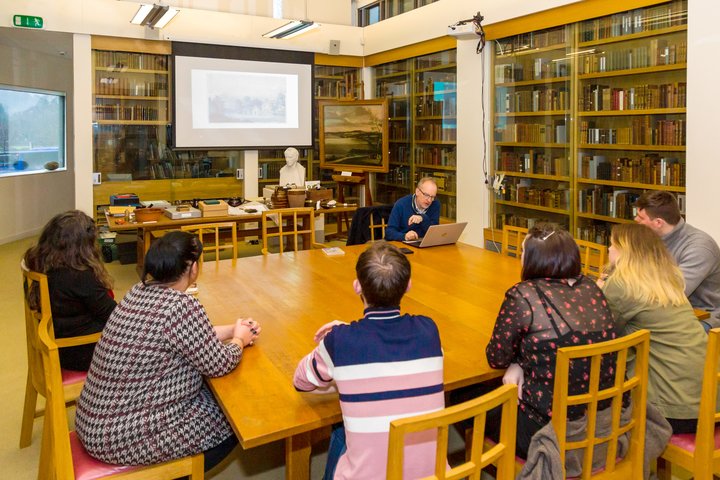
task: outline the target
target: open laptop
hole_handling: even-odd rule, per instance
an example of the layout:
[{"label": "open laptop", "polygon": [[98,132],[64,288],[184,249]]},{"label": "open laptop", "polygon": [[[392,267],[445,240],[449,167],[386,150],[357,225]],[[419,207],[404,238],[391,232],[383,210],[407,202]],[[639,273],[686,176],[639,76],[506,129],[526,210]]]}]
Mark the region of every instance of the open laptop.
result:
[{"label": "open laptop", "polygon": [[467,225],[467,222],[459,222],[461,223],[440,224],[430,226],[425,235],[425,236],[420,239],[411,241],[404,241],[405,244],[415,247],[421,248],[444,245],[452,244],[456,243]]}]

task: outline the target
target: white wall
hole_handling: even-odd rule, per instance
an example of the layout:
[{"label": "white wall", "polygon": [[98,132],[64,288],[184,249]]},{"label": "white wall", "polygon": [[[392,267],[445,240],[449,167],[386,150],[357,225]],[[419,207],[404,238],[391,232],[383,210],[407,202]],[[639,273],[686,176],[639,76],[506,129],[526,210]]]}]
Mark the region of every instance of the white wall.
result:
[{"label": "white wall", "polygon": [[718,145],[718,129],[720,110],[720,96],[718,92],[720,73],[720,63],[716,60],[720,49],[720,33],[717,22],[720,17],[720,3],[716,0],[689,0],[688,51],[688,84],[687,107],[688,114],[687,137],[687,222],[707,232],[720,243],[720,216],[717,212],[718,196],[720,189],[720,149]]},{"label": "white wall", "polygon": [[[0,178],[0,204],[2,208],[2,219],[0,223],[0,244],[26,237],[38,233],[43,225],[54,215],[62,211],[74,208],[74,158],[72,110],[74,97],[73,92],[73,75],[71,35],[44,32],[22,31],[18,32],[0,28],[0,83],[49,90],[65,92],[68,128],[66,136],[67,170],[37,174]],[[45,52],[27,49],[30,40],[39,36],[46,40],[49,48]],[[57,50],[62,50],[66,52],[65,56],[58,55]]]}]

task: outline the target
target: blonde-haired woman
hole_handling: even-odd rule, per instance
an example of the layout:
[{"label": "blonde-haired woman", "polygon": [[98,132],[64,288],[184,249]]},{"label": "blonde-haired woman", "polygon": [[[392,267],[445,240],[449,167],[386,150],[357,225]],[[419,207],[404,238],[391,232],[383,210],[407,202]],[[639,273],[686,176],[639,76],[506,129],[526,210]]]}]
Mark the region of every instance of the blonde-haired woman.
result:
[{"label": "blonde-haired woman", "polygon": [[681,272],[658,235],[642,224],[620,224],[613,227],[609,252],[610,273],[604,283],[603,290],[616,320],[616,324],[626,335],[643,328],[651,331],[648,394],[648,400],[656,406],[672,425],[674,433],[695,433],[701,390],[703,365],[706,350],[707,336],[684,293],[684,280]]}]

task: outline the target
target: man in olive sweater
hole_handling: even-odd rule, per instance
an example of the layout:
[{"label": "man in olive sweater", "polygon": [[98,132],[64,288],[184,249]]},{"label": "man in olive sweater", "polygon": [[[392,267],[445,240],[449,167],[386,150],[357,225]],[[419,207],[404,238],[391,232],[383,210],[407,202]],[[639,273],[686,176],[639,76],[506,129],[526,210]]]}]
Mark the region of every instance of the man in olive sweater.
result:
[{"label": "man in olive sweater", "polygon": [[714,239],[704,232],[686,223],[681,216],[676,198],[673,194],[665,191],[644,192],[636,204],[638,210],[635,221],[649,227],[660,236],[682,271],[686,283],[685,292],[692,306],[710,312],[712,317],[704,321],[705,329],[720,327],[720,249]]}]

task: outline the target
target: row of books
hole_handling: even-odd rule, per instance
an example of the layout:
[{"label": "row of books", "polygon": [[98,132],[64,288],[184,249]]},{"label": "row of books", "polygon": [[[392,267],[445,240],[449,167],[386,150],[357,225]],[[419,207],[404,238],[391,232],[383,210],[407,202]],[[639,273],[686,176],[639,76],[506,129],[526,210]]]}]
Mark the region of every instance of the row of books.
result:
[{"label": "row of books", "polygon": [[114,105],[95,105],[94,110],[95,116],[95,120],[110,120],[133,121],[154,121],[167,119],[167,109],[161,110],[155,107],[151,107],[138,105],[132,106],[123,106],[116,104]]},{"label": "row of books", "polygon": [[549,175],[565,176],[569,175],[567,168],[567,160],[563,157],[549,157],[539,153],[521,153],[509,151],[501,151],[497,163],[497,170],[508,172],[516,172]]},{"label": "row of books", "polygon": [[454,148],[420,146],[415,148],[415,159],[416,163],[428,165],[447,166],[455,167],[457,165],[456,152]]},{"label": "row of books", "polygon": [[[262,163],[263,160],[284,160],[285,158],[284,153],[284,149],[273,149],[269,150],[259,150],[259,159]],[[301,161],[305,161],[310,155],[313,149],[305,148],[298,148],[299,157]]]},{"label": "row of books", "polygon": [[624,219],[633,219],[637,213],[635,203],[641,194],[627,190],[612,190],[612,188],[601,186],[593,186],[595,187],[584,189],[580,189],[578,193],[578,208],[579,212]]},{"label": "row of books", "polygon": [[440,203],[440,216],[447,218],[456,218],[457,212],[456,201],[454,197],[449,197],[445,198]]},{"label": "row of books", "polygon": [[409,82],[405,81],[384,82],[380,81],[376,88],[376,97],[380,98],[392,96],[406,96],[410,94],[410,86]]},{"label": "row of books", "polygon": [[410,163],[410,155],[411,151],[409,146],[405,145],[398,145],[394,144],[390,146],[390,161],[405,163]]},{"label": "row of books", "polygon": [[147,81],[143,82],[136,79],[123,77],[113,77],[103,76],[97,78],[95,88],[95,93],[101,95],[143,96],[156,97],[164,97],[168,95],[168,83],[165,81]]},{"label": "row of books", "polygon": [[521,52],[533,48],[543,48],[555,45],[561,45],[566,43],[566,27],[562,26],[536,32],[531,32],[513,36],[502,39],[496,41],[496,55],[507,55],[516,52]]},{"label": "row of books", "polygon": [[384,174],[378,174],[378,181],[390,183],[401,184],[407,184],[410,179],[410,167],[406,166],[398,166],[390,168],[388,172]]},{"label": "row of books", "polygon": [[522,123],[511,124],[495,129],[495,141],[502,142],[519,142],[542,143],[567,143],[567,132],[564,120],[557,120],[552,124]]},{"label": "row of books", "polygon": [[684,186],[686,178],[686,164],[677,158],[669,157],[662,157],[656,153],[651,153],[638,158],[619,157],[607,160],[606,156],[582,154],[580,160],[580,178],[606,180],[655,185]]},{"label": "row of books", "polygon": [[107,51],[95,51],[95,66],[121,71],[126,69],[141,70],[146,70],[167,71],[167,58],[163,55],[159,55],[140,53],[134,53]]},{"label": "row of books", "polygon": [[434,72],[430,73],[426,73],[418,74],[415,83],[416,93],[422,93],[430,95],[448,92],[455,92],[457,88],[456,75],[455,73]]},{"label": "row of books", "polygon": [[389,115],[391,118],[406,117],[409,115],[408,104],[407,98],[403,100],[398,100],[390,101],[388,106],[389,110]]},{"label": "row of books", "polygon": [[526,68],[522,64],[518,63],[496,64],[494,72],[496,84],[517,82],[528,80],[536,80],[565,77],[570,74],[570,67],[566,58],[537,57],[539,58],[530,59],[533,63]]},{"label": "row of books", "polygon": [[441,124],[439,123],[427,123],[425,124],[415,126],[415,139],[422,141],[448,141],[452,142],[456,141],[457,135],[457,128],[452,128],[446,123]]},{"label": "row of books", "polygon": [[649,116],[633,118],[629,127],[607,128],[600,128],[595,126],[595,122],[581,121],[580,143],[591,144],[649,145],[681,146],[686,144],[686,120],[656,120],[653,126]]},{"label": "row of books", "polygon": [[[260,163],[259,165],[258,174],[260,179],[276,179],[280,177],[279,173],[281,168],[285,166],[285,163],[281,162],[270,162],[266,163]],[[305,163],[304,161],[300,163]]]},{"label": "row of books", "polygon": [[670,108],[681,108],[686,106],[687,82],[674,82],[660,85],[652,84],[637,85],[629,88],[614,88],[607,85],[591,84],[583,86],[579,106],[580,110],[585,111],[623,110]]},{"label": "row of books", "polygon": [[610,226],[607,224],[589,224],[591,225],[578,226],[576,232],[576,238],[605,245],[609,245],[610,235]]},{"label": "row of books", "polygon": [[435,180],[438,187],[438,191],[451,193],[456,192],[456,174],[453,172],[441,172],[429,170],[418,169],[416,172],[417,180],[424,177],[431,177]]},{"label": "row of books", "polygon": [[687,0],[675,0],[667,4],[641,9],[637,9],[582,22],[580,34],[581,41],[592,41],[675,26],[687,24]]},{"label": "row of books", "polygon": [[678,39],[671,42],[665,39],[650,39],[648,45],[612,50],[605,50],[599,53],[584,55],[579,62],[580,74],[586,74],[652,67],[663,65],[671,65],[687,62],[687,43],[685,39]]},{"label": "row of books", "polygon": [[315,83],[315,91],[314,93],[316,97],[347,98],[356,98],[360,97],[362,82],[359,82],[356,74],[353,72],[343,75],[342,79],[317,79]]},{"label": "row of books", "polygon": [[391,122],[388,127],[389,133],[389,139],[396,141],[407,141],[408,137],[408,128],[407,124],[403,124],[399,123]]},{"label": "row of books", "polygon": [[422,117],[427,116],[455,116],[457,109],[457,99],[455,94],[451,94],[443,97],[441,100],[433,100],[433,97],[418,97],[415,104],[416,116]]},{"label": "row of books", "polygon": [[541,187],[534,185],[522,182],[517,184],[511,183],[499,194],[499,198],[503,200],[532,205],[565,210],[569,208],[570,202],[570,190],[566,189]]},{"label": "row of books", "polygon": [[426,69],[444,65],[456,63],[456,50],[445,51],[422,57],[416,59],[416,69]]},{"label": "row of books", "polygon": [[516,112],[529,112],[550,111],[567,110],[569,107],[569,95],[566,88],[534,88],[531,90],[520,90],[512,92],[508,92],[496,96],[497,105],[496,111],[509,113]]}]

